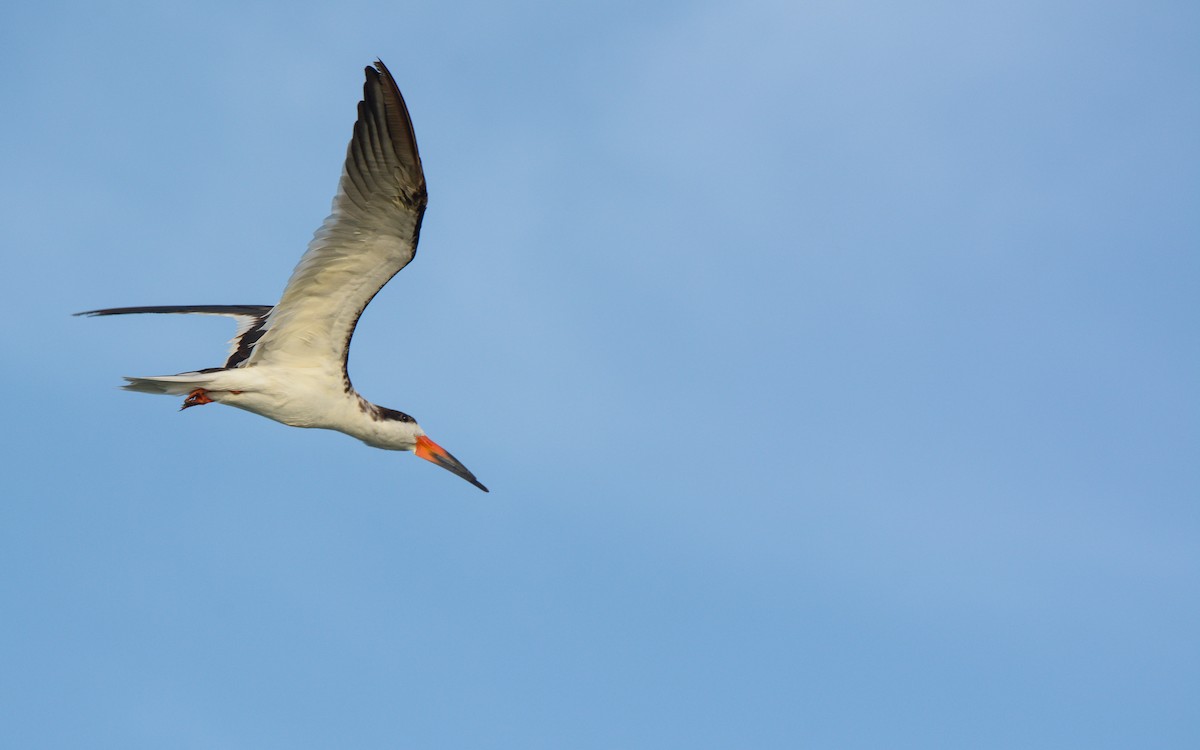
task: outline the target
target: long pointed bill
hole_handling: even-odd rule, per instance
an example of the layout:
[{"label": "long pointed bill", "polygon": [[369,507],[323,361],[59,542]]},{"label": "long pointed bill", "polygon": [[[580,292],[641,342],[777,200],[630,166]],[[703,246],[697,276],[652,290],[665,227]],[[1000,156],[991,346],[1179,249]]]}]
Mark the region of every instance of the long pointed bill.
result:
[{"label": "long pointed bill", "polygon": [[485,492],[489,492],[487,488],[479,482],[469,470],[451,454],[426,436],[419,436],[414,451],[417,456],[433,463],[457,475]]}]

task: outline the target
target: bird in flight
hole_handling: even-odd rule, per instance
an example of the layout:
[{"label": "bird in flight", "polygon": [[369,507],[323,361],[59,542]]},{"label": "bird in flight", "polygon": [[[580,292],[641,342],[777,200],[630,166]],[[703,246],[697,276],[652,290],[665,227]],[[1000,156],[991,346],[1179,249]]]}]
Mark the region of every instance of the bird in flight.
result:
[{"label": "bird in flight", "polygon": [[349,344],[358,320],[368,303],[414,256],[427,199],[426,184],[408,109],[392,75],[380,60],[366,70],[364,91],[331,214],[316,232],[276,305],[198,305],[110,308],[77,313],[88,316],[152,313],[219,315],[233,318],[238,325],[225,365],[176,375],[125,378],[127,391],[184,396],[182,409],[217,402],[258,414],[290,426],[337,430],[380,449],[409,451],[453,473],[486,492],[487,488],[457,459],[425,435],[418,423],[406,413],[369,403],[352,386],[347,370]]}]

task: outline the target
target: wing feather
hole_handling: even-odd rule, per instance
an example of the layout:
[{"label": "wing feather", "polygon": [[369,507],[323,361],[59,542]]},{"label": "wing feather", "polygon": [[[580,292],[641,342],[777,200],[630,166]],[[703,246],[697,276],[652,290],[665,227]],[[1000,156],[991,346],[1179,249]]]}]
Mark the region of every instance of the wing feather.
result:
[{"label": "wing feather", "polygon": [[367,69],[363,100],[358,104],[358,116],[330,216],[322,224],[294,271],[281,298],[267,318],[261,338],[256,342],[247,365],[276,362],[299,367],[338,367],[348,388],[346,369],[350,339],[362,311],[383,286],[414,257],[427,198],[426,185],[415,136],[405,102],[390,73],[380,60]]},{"label": "wing feather", "polygon": [[234,318],[238,327],[233,337],[229,342],[228,358],[223,367],[227,369],[239,366],[247,360],[261,334],[263,325],[272,306],[250,305],[185,305],[183,306],[150,306],[111,308],[81,312],[74,314],[80,316],[102,316],[132,314],[190,314],[213,315]]}]

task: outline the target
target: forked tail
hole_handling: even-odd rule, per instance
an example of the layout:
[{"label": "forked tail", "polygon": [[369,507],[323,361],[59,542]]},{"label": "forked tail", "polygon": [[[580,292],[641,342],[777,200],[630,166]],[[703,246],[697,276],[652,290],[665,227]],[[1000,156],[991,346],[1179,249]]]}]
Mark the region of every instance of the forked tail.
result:
[{"label": "forked tail", "polygon": [[165,395],[188,395],[197,389],[204,389],[210,387],[217,378],[215,374],[215,372],[195,372],[181,373],[177,375],[146,377],[125,377],[127,384],[121,387],[125,390],[142,393]]}]

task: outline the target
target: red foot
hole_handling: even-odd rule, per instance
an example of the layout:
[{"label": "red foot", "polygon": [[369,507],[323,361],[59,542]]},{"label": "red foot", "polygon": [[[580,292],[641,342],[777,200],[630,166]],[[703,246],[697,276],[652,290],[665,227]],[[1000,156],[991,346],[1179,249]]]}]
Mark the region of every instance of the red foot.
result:
[{"label": "red foot", "polygon": [[197,388],[190,393],[185,400],[181,409],[182,410],[195,406],[213,403],[213,399],[209,397],[205,389],[201,388]]}]

